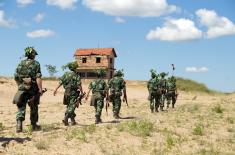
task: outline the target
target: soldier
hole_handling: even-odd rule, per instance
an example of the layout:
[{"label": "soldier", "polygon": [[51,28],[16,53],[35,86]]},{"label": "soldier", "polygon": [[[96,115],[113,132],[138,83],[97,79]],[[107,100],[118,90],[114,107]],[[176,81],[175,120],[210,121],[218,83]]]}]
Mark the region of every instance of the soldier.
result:
[{"label": "soldier", "polygon": [[126,85],[126,84],[123,78],[124,75],[122,71],[119,70],[114,73],[114,77],[113,78],[109,80],[108,84],[110,92],[109,101],[112,102],[113,106],[113,116],[115,119],[119,119],[120,117],[119,115],[121,107],[121,97],[123,93],[123,102],[125,102],[127,103]]},{"label": "soldier", "polygon": [[158,83],[159,81],[158,76],[155,70],[151,70],[150,73],[151,71],[151,79],[148,81],[147,86],[149,92],[149,96],[148,98],[150,102],[150,108],[152,113],[154,112],[154,108],[157,113],[158,111],[159,103],[160,95],[158,93]]},{"label": "soldier", "polygon": [[173,76],[172,76],[168,78],[167,83],[167,93],[166,98],[167,96],[167,107],[168,109],[171,102],[172,102],[172,107],[173,109],[176,102],[177,96],[178,96],[176,84],[176,78]]},{"label": "soldier", "polygon": [[107,85],[104,79],[103,78],[105,75],[105,71],[101,69],[97,71],[97,75],[98,79],[94,81],[92,81],[89,85],[89,90],[86,97],[86,101],[88,99],[90,91],[92,91],[91,106],[94,106],[95,108],[95,119],[96,117],[95,124],[103,123],[102,122],[101,117],[103,106],[104,108],[104,98],[106,98],[106,102],[108,102],[108,90]]},{"label": "soldier", "polygon": [[159,86],[160,98],[160,110],[163,111],[165,110],[163,110],[166,97],[167,85],[167,80],[164,78],[169,74],[164,72],[163,72],[161,73],[160,74],[160,79],[159,84],[158,88]]},{"label": "soldier", "polygon": [[17,133],[22,132],[22,123],[25,119],[26,107],[27,102],[30,108],[30,119],[33,131],[34,130],[39,130],[41,126],[37,125],[38,119],[38,106],[40,102],[40,97],[43,93],[42,86],[42,82],[41,78],[42,76],[39,62],[35,60],[36,55],[39,55],[33,47],[28,47],[26,48],[25,49],[25,55],[26,59],[21,61],[17,67],[14,76],[14,78],[18,86],[18,90],[13,100],[13,103],[17,105],[18,109],[16,116],[17,123],[16,127],[16,131]]},{"label": "soldier", "polygon": [[63,85],[63,86],[65,90],[63,104],[66,105],[67,105],[67,110],[66,110],[63,122],[65,126],[67,126],[69,125],[68,120],[70,117],[71,121],[71,125],[76,125],[75,116],[76,118],[75,110],[79,105],[79,95],[83,94],[82,84],[81,83],[81,79],[78,73],[77,72],[78,65],[76,61],[72,62],[71,62],[66,65],[65,68],[69,68],[70,71],[65,73],[64,74],[59,80],[59,84],[57,88],[55,89],[54,94],[55,96],[56,94],[58,89]]}]

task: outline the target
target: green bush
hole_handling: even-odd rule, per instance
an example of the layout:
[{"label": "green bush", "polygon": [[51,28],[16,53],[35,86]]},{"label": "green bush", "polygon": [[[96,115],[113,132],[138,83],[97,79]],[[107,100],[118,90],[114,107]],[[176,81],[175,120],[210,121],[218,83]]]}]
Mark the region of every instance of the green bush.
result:
[{"label": "green bush", "polygon": [[88,142],[87,141],[86,133],[84,129],[73,129],[67,133],[67,137],[66,138],[67,140],[71,140],[75,138],[76,139],[78,139],[84,142]]}]

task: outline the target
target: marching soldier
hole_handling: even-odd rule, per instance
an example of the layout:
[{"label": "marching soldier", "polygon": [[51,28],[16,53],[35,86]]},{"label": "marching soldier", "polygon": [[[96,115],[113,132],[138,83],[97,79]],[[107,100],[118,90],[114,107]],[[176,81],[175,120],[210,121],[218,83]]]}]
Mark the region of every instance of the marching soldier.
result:
[{"label": "marching soldier", "polygon": [[103,78],[105,75],[106,74],[105,70],[100,69],[100,70],[97,71],[97,75],[98,79],[94,81],[92,81],[89,85],[89,90],[86,97],[86,101],[88,99],[90,92],[91,90],[92,92],[91,103],[92,104],[90,105],[95,107],[95,124],[103,123],[102,122],[101,117],[103,106],[104,108],[104,100],[106,97],[106,102],[108,102],[108,88],[106,83],[104,79]]},{"label": "marching soldier", "polygon": [[170,103],[172,103],[172,107],[173,109],[176,102],[178,94],[176,84],[176,78],[173,76],[172,76],[168,78],[167,83],[167,96],[166,94],[167,100],[167,108],[169,108]]},{"label": "marching soldier", "polygon": [[166,97],[167,85],[167,80],[165,78],[168,74],[164,72],[160,73],[160,79],[159,84],[158,88],[159,86],[159,91],[161,96],[160,97],[160,110],[163,111],[165,110],[163,110],[164,106]]},{"label": "marching soldier", "polygon": [[41,128],[37,124],[39,116],[38,115],[38,106],[40,101],[40,97],[43,93],[42,84],[41,76],[42,77],[40,66],[39,62],[35,60],[36,55],[39,55],[33,47],[28,47],[26,48],[25,49],[25,55],[26,59],[21,61],[17,67],[14,76],[14,78],[18,86],[18,90],[13,100],[13,103],[17,105],[18,109],[16,116],[17,123],[16,128],[16,132],[22,132],[22,123],[25,119],[26,107],[27,102],[30,108],[30,119],[32,127],[33,130],[37,130]]},{"label": "marching soldier", "polygon": [[158,76],[155,70],[153,70],[149,71],[151,72],[151,79],[148,81],[147,86],[149,92],[149,96],[148,99],[150,102],[150,109],[153,114],[154,110],[157,112],[158,112],[159,104],[160,95],[158,93],[158,85],[159,81]]},{"label": "marching soldier", "polygon": [[81,79],[78,73],[77,72],[78,65],[76,61],[75,61],[67,64],[65,67],[69,68],[70,71],[65,73],[64,74],[60,79],[59,82],[59,86],[55,89],[54,94],[55,96],[56,94],[58,89],[63,85],[63,86],[65,90],[63,104],[66,105],[67,105],[67,110],[66,110],[63,122],[65,126],[67,126],[69,125],[68,120],[70,117],[71,121],[71,125],[76,125],[75,116],[76,118],[75,110],[79,105],[79,96],[83,94]]},{"label": "marching soldier", "polygon": [[119,70],[114,73],[114,77],[109,80],[108,84],[110,92],[109,101],[112,102],[113,106],[113,116],[115,119],[119,119],[120,117],[119,115],[121,107],[121,97],[123,94],[123,102],[126,102],[128,106],[127,99],[126,88],[126,84],[123,78],[124,75],[122,71]]}]

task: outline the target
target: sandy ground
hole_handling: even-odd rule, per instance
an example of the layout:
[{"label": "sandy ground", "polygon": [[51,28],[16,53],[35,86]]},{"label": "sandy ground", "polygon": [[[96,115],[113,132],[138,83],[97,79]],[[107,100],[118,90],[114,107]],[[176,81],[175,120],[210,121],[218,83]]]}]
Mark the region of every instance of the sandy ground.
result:
[{"label": "sandy ground", "polygon": [[[127,87],[129,107],[122,103],[121,116],[124,119],[116,120],[112,118],[112,107],[109,107],[107,116],[104,108],[102,116],[104,124],[94,125],[94,108],[89,105],[89,101],[84,103],[76,111],[78,125],[74,126],[64,127],[61,121],[64,115],[65,107],[62,103],[63,93],[63,88],[59,89],[57,96],[53,96],[53,91],[57,85],[57,81],[44,81],[43,85],[49,90],[42,96],[39,111],[40,116],[39,122],[42,126],[42,130],[35,132],[31,131],[29,119],[29,108],[27,108],[26,120],[24,123],[24,132],[19,134],[15,133],[15,115],[17,110],[16,106],[12,104],[12,100],[17,88],[13,80],[6,78],[0,78],[0,154],[19,155],[78,155],[99,155],[103,154],[108,155],[140,155],[185,154],[206,154],[211,155],[215,154],[228,155],[235,155],[235,94],[225,95],[218,94],[212,95],[189,92],[180,92],[175,110],[171,108],[163,112],[157,113],[150,113],[147,97],[148,96],[146,86],[140,82],[129,81]],[[88,83],[84,83],[83,87],[87,90]]]}]

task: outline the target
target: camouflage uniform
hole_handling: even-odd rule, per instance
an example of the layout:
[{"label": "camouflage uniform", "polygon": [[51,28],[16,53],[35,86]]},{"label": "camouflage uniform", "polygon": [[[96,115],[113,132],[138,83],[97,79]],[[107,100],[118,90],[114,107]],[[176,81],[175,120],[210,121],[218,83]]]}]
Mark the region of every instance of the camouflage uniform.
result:
[{"label": "camouflage uniform", "polygon": [[175,77],[171,76],[173,77],[168,78],[167,83],[167,96],[166,94],[167,100],[167,107],[168,109],[170,104],[172,101],[172,107],[173,109],[176,102],[177,96],[176,80]]},{"label": "camouflage uniform", "polygon": [[108,83],[109,88],[110,90],[110,94],[109,98],[113,105],[113,115],[115,118],[119,118],[119,115],[121,107],[121,102],[122,90],[125,89],[126,89],[126,85],[124,79],[122,77],[123,75],[121,71],[117,71],[114,75],[114,76]]},{"label": "camouflage uniform", "polygon": [[[37,78],[41,78],[42,76],[39,62],[33,59],[31,59],[27,58],[27,59],[21,61],[17,67],[14,76],[14,78],[18,85],[18,90],[13,100],[13,103],[17,105],[18,109],[16,116],[17,123],[19,122],[21,123],[25,120],[26,106],[28,102],[28,104],[30,108],[30,118],[33,128],[38,126],[36,124],[38,121],[38,117],[39,119],[38,112],[38,107],[40,100],[40,95],[36,95],[39,93],[39,89],[36,80]],[[21,132],[22,128],[22,124],[21,125],[21,130],[18,128],[19,131],[16,132]],[[33,54],[37,55],[37,52]]]},{"label": "camouflage uniform", "polygon": [[76,103],[77,103],[80,92],[79,90],[78,92],[78,87],[81,86],[81,80],[80,75],[73,71],[69,71],[71,72],[66,72],[60,79],[59,83],[64,86],[65,92],[64,97],[64,101],[63,101],[66,106],[67,104],[67,109],[65,113],[65,119],[64,121],[69,119],[67,118],[69,118],[74,121],[74,119],[76,116],[75,111],[76,107]]},{"label": "camouflage uniform", "polygon": [[91,105],[95,107],[95,111],[96,123],[100,123],[101,122],[101,118],[102,110],[104,106],[104,99],[106,96],[107,89],[107,85],[105,81],[102,79],[98,79],[90,83],[89,88],[91,91],[92,89],[92,103]]},{"label": "camouflage uniform", "polygon": [[162,112],[163,110],[166,98],[167,84],[167,79],[166,81],[165,77],[167,74],[163,72],[164,73],[160,73],[161,78],[158,85],[159,85],[158,88],[159,88],[160,98],[160,108]]},{"label": "camouflage uniform", "polygon": [[158,84],[159,80],[157,74],[156,75],[155,71],[151,70],[152,78],[148,81],[147,86],[149,92],[149,96],[148,98],[150,102],[150,106],[151,112],[154,112],[154,108],[157,113],[158,111],[159,103],[160,95],[158,93]]}]

